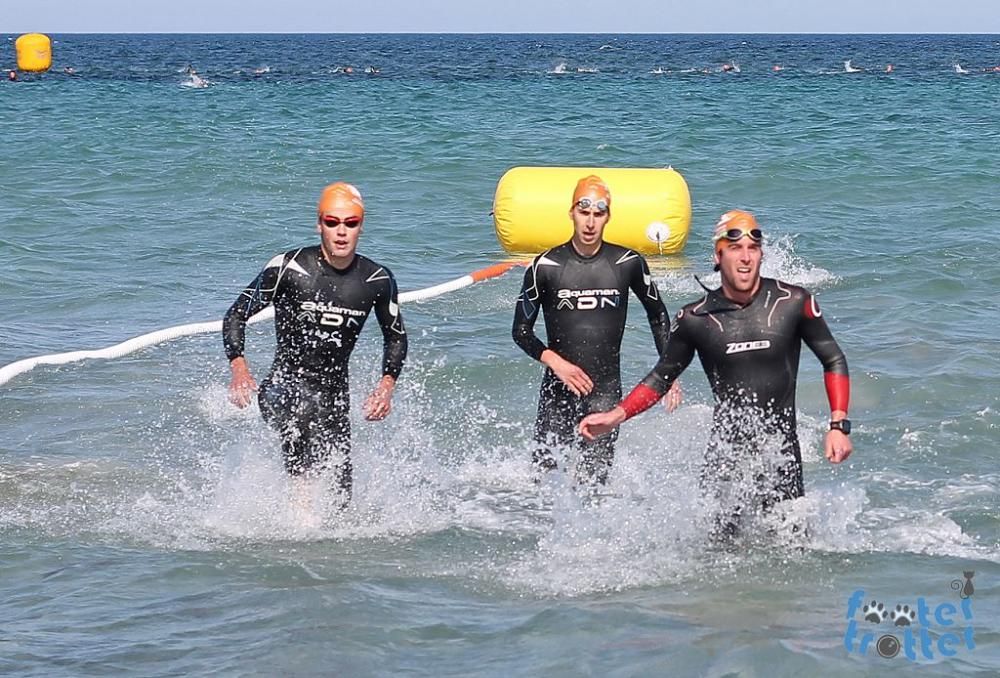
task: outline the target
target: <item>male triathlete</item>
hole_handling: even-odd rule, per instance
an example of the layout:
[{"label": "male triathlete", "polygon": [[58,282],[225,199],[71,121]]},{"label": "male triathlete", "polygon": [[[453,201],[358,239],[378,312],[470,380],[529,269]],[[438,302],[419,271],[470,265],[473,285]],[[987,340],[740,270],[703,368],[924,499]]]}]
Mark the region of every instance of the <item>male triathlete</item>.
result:
[{"label": "male triathlete", "polygon": [[[569,213],[575,227],[571,240],[536,257],[527,270],[515,310],[512,334],[518,346],[547,367],[541,384],[535,430],[534,464],[547,471],[558,467],[552,448],[579,449],[576,477],[587,484],[605,483],[613,460],[615,434],[593,441],[580,441],[575,429],[583,415],[608,408],[621,399],[620,350],[625,326],[629,289],[637,295],[645,309],[657,349],[662,355],[670,330],[669,317],[643,257],[633,251],[603,240],[604,229],[611,216],[611,194],[602,179],[593,175],[580,179],[575,188]],[[544,344],[533,331],[540,310],[544,316],[548,345]]]},{"label": "male triathlete", "polygon": [[348,360],[365,322],[373,308],[382,331],[384,343],[381,380],[364,405],[365,419],[382,420],[390,413],[392,393],[406,357],[407,339],[397,300],[397,286],[390,270],[356,253],[364,217],[364,205],[359,191],[350,184],[339,182],[325,187],[319,200],[317,230],[321,239],[320,245],[296,249],[274,257],[228,310],[223,323],[223,338],[232,373],[229,398],[241,409],[249,404],[252,392],[258,390],[243,354],[246,320],[270,304],[274,305],[277,346],[270,372],[259,388],[259,406],[265,421],[281,435],[285,469],[290,475],[311,477],[329,469],[349,499],[351,484]]},{"label": "male triathlete", "polygon": [[583,437],[597,440],[627,419],[649,408],[661,397],[697,353],[710,382],[716,401],[712,434],[702,482],[723,499],[721,527],[728,535],[737,531],[740,515],[749,507],[768,508],[778,501],[803,496],[802,464],[796,429],[795,390],[802,341],[821,360],[832,419],[825,441],[825,457],[833,463],[844,461],[852,452],[847,415],[850,386],[846,359],[830,332],[814,296],[800,287],[760,276],[762,232],[752,214],[735,209],[723,215],[714,232],[716,270],[721,272],[721,287],[679,310],[666,352],[651,372],[616,408],[586,417],[579,426]]}]

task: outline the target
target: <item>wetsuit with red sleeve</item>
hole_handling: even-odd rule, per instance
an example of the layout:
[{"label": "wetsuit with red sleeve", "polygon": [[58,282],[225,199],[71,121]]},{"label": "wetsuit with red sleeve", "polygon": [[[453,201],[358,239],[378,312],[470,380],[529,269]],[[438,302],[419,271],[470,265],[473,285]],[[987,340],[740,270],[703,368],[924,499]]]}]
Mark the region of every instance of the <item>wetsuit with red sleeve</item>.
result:
[{"label": "wetsuit with red sleeve", "polygon": [[[514,342],[536,361],[547,347],[585,372],[594,384],[592,392],[582,398],[573,394],[551,370],[546,369],[541,386],[535,429],[535,463],[544,468],[555,468],[552,448],[578,448],[581,452],[577,472],[587,481],[605,483],[613,459],[615,435],[610,435],[593,442],[583,442],[576,434],[576,426],[584,415],[613,407],[621,398],[620,360],[621,344],[626,322],[629,289],[635,294],[644,307],[658,352],[662,354],[670,331],[669,316],[652,279],[645,258],[631,250],[605,241],[594,256],[584,257],[569,242],[536,256],[525,274],[523,286],[516,305],[512,331]],[[540,311],[544,316],[547,345],[536,336],[533,328]]]},{"label": "wetsuit with red sleeve", "polygon": [[281,435],[286,471],[293,476],[318,471],[331,465],[341,486],[349,493],[352,480],[350,454],[349,383],[348,367],[350,355],[370,313],[374,310],[383,335],[382,374],[399,377],[407,352],[407,339],[398,304],[396,284],[390,270],[358,254],[346,269],[336,269],[325,260],[319,245],[286,252],[273,258],[247,287],[226,314],[223,323],[223,340],[229,361],[243,355],[246,321],[268,305],[274,304],[277,347],[270,372],[260,386],[258,401],[264,420]]},{"label": "wetsuit with red sleeve", "polygon": [[781,500],[804,495],[801,456],[796,429],[795,389],[803,341],[821,362],[831,410],[848,410],[849,382],[847,361],[826,324],[815,297],[803,288],[773,279],[763,277],[758,291],[750,302],[744,306],[727,299],[718,288],[679,310],[667,349],[654,368],[621,404],[629,418],[654,404],[697,354],[709,380],[716,402],[713,427],[703,478],[710,486],[715,481],[738,481],[744,502],[748,488],[755,496],[755,503],[767,506]]}]

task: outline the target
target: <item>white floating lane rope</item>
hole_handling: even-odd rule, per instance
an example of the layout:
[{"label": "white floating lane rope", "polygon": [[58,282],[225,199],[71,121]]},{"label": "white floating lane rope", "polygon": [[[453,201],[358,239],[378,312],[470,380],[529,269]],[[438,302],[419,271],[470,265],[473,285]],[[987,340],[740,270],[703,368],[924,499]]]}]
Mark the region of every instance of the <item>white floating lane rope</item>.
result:
[{"label": "white floating lane rope", "polygon": [[[28,371],[39,365],[58,365],[88,359],[112,359],[121,357],[147,347],[188,335],[222,332],[222,320],[170,327],[132,338],[121,343],[102,349],[77,351],[33,357],[14,362],[0,368],[0,385],[5,384],[18,375]],[[398,298],[400,303],[420,301],[464,288],[484,280],[500,276],[521,262],[505,262],[481,269],[451,281],[424,289],[401,293]],[[248,324],[269,320],[274,316],[273,306],[269,306],[249,319]]]}]

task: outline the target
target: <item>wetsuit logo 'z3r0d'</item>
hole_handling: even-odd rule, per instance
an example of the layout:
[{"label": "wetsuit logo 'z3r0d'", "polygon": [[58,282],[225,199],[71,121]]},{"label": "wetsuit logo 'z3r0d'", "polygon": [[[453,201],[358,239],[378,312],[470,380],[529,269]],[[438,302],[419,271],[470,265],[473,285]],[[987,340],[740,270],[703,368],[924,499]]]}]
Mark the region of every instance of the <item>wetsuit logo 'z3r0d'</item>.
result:
[{"label": "wetsuit logo 'z3r0d'", "polygon": [[[619,301],[620,291],[616,289],[599,289],[571,290],[566,288],[557,290],[557,296],[560,300],[557,306],[558,310],[567,309],[574,310],[591,310],[599,308],[617,308]],[[576,300],[575,307],[572,299]]]},{"label": "wetsuit logo 'z3r0d'", "polygon": [[771,345],[770,340],[756,340],[758,341],[738,342],[733,342],[727,343],[726,355],[750,351],[769,349]]}]

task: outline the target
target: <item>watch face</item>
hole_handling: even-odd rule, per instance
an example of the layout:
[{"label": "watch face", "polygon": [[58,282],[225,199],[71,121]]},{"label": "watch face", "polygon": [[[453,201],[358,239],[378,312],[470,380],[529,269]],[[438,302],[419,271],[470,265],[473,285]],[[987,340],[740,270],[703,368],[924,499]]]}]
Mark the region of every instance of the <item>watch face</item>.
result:
[{"label": "watch face", "polygon": [[842,420],[831,422],[830,429],[836,429],[842,431],[845,435],[849,435],[851,431],[851,424],[850,420],[846,419],[842,419]]}]

